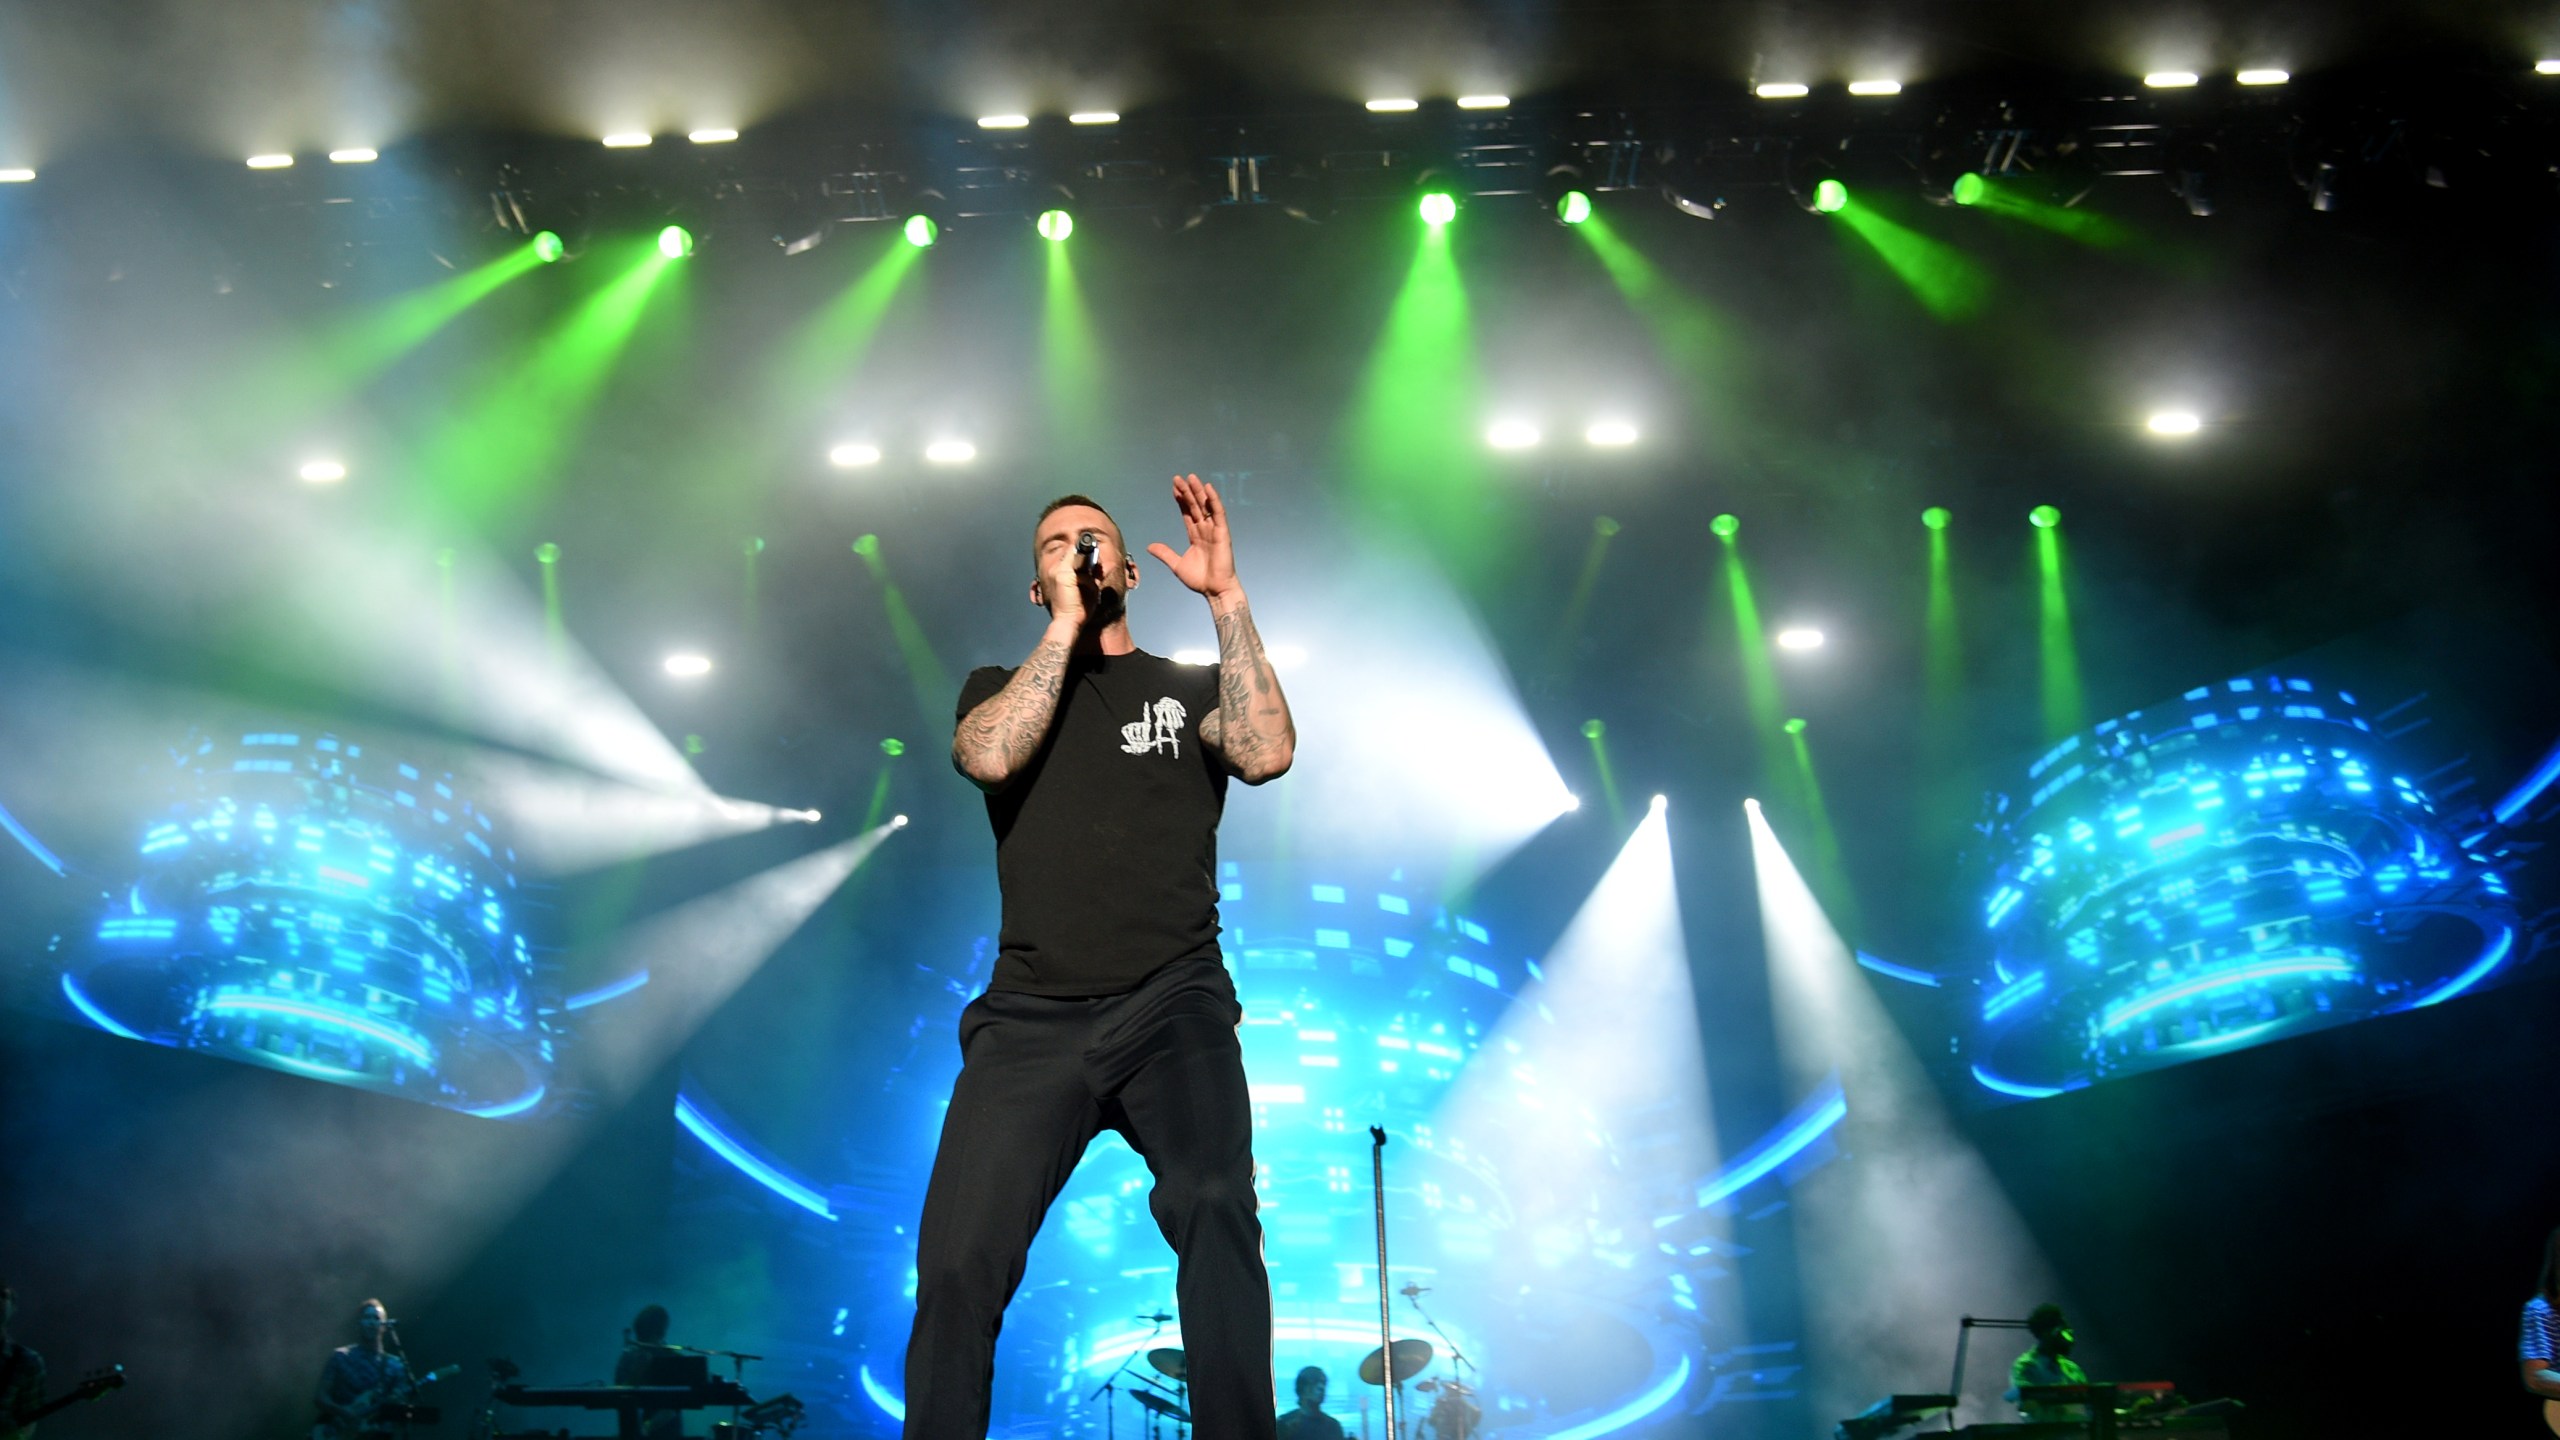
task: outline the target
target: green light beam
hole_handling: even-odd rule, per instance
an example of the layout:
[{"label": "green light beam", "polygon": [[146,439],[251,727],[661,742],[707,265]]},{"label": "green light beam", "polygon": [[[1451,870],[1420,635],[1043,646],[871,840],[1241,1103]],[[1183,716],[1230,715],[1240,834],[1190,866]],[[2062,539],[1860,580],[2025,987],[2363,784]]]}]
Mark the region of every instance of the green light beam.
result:
[{"label": "green light beam", "polygon": [[526,487],[549,479],[552,468],[583,429],[584,420],[674,262],[658,252],[653,240],[630,245],[635,260],[572,311],[513,373],[490,384],[480,398],[428,444],[425,471],[439,492],[467,516],[480,516],[523,499]]},{"label": "green light beam", "polygon": [[1933,506],[1925,518],[1927,542],[1927,584],[1924,612],[1924,689],[1919,737],[1923,782],[1914,835],[1924,852],[1935,849],[1967,819],[1961,811],[1970,788],[1962,746],[1965,731],[1962,642],[1952,570],[1951,547],[1944,510]]},{"label": "green light beam", "polygon": [[876,829],[883,821],[887,813],[891,789],[894,764],[893,760],[883,764],[876,778],[861,828],[865,832]]},{"label": "green light beam", "polygon": [[921,718],[929,728],[941,722],[958,691],[931,645],[902,592],[890,574],[876,535],[864,534],[851,547],[880,586],[884,607],[911,683]]},{"label": "green light beam", "polygon": [[922,250],[892,238],[855,281],[783,343],[768,366],[766,391],[773,399],[767,418],[786,426],[795,424],[834,395],[866,355]]},{"label": "green light beam", "polygon": [[1562,611],[1549,651],[1548,660],[1550,668],[1561,666],[1578,640],[1612,540],[1622,528],[1614,518],[1604,515],[1595,518],[1592,533],[1577,580]]},{"label": "green light beam", "polygon": [[1698,388],[1696,399],[1714,427],[1727,418],[1723,412],[1746,374],[1743,346],[1731,328],[1700,300],[1669,280],[1652,262],[1625,242],[1596,211],[1573,229],[1587,241],[1631,311],[1649,328],[1665,358],[1689,376]]},{"label": "green light beam", "polygon": [[2022,222],[2100,250],[2125,248],[2135,237],[2131,228],[2103,214],[2038,199],[2026,194],[2014,181],[1971,173],[1958,181],[1955,194],[1959,204]]},{"label": "green light beam", "polygon": [[545,616],[546,639],[551,662],[556,669],[565,666],[567,641],[561,589],[558,574],[560,547],[551,541],[537,546],[536,556],[540,570]]},{"label": "green light beam", "polygon": [[1873,251],[1931,314],[1942,320],[1962,319],[1976,313],[1988,299],[1991,284],[1987,271],[1955,248],[1886,217],[1867,200],[1853,197],[1834,216]]},{"label": "green light beam", "polygon": [[2058,522],[2034,528],[2033,535],[2040,581],[2039,625],[2042,711],[2048,743],[2083,729],[2085,713],[2081,681],[2068,607],[2063,551]]},{"label": "green light beam", "polygon": [[1747,711],[1762,752],[1764,778],[1773,786],[1785,788],[1791,781],[1786,735],[1783,730],[1782,704],[1777,676],[1735,531],[1729,529],[1718,535],[1723,547],[1723,565],[1735,630],[1738,661]]},{"label": "green light beam", "polygon": [[1799,801],[1813,831],[1814,871],[1811,881],[1826,911],[1843,935],[1857,934],[1855,894],[1848,883],[1837,834],[1826,805],[1802,721],[1791,719],[1784,726],[1791,750]]},{"label": "green light beam", "polygon": [[1488,473],[1472,438],[1478,405],[1468,305],[1446,227],[1433,226],[1421,233],[1413,261],[1369,358],[1349,429],[1351,484],[1375,516],[1422,539],[1451,571],[1475,579],[1500,560],[1506,515],[1491,503]]},{"label": "green light beam", "polygon": [[1620,793],[1608,756],[1605,740],[1605,726],[1601,720],[1594,718],[1583,723],[1582,732],[1589,744],[1598,778],[1614,831],[1626,829],[1626,816]]},{"label": "green light beam", "polygon": [[766,547],[763,537],[749,537],[741,542],[743,562],[741,604],[742,633],[751,637],[757,633],[760,621],[760,558]]},{"label": "green light beam", "polygon": [[1053,243],[1046,246],[1042,344],[1042,377],[1054,452],[1064,457],[1063,473],[1070,478],[1100,474],[1107,461],[1102,452],[1103,425],[1102,360],[1090,316],[1074,274],[1067,244]]}]

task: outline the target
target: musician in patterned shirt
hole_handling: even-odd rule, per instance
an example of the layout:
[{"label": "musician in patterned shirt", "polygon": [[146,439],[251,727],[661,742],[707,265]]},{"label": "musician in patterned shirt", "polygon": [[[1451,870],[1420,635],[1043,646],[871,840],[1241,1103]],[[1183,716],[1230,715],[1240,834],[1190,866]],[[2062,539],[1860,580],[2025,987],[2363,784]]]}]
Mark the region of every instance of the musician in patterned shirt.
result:
[{"label": "musician in patterned shirt", "polygon": [[2531,1392],[2549,1399],[2560,1400],[2560,1308],[2560,1250],[2560,1229],[2555,1229],[2547,1240],[2536,1289],[2523,1308],[2519,1352],[2523,1384]]}]

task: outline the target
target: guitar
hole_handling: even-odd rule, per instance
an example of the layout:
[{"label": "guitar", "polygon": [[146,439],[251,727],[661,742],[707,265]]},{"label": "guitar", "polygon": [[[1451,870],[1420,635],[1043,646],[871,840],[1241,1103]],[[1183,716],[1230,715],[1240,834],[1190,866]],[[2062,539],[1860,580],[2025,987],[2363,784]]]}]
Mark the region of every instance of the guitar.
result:
[{"label": "guitar", "polygon": [[2560,1399],[2546,1399],[2543,1405],[2543,1417],[2546,1425],[2556,1436],[2560,1436]]},{"label": "guitar", "polygon": [[418,1375],[413,1382],[388,1382],[362,1392],[345,1403],[354,1418],[344,1422],[324,1420],[314,1424],[310,1440],[358,1440],[374,1431],[370,1423],[381,1409],[392,1400],[392,1393],[424,1386],[460,1374],[461,1365],[450,1364]]},{"label": "guitar", "polygon": [[72,1405],[95,1399],[123,1386],[127,1381],[121,1364],[91,1374],[68,1391],[16,1417],[10,1428],[23,1428]]}]

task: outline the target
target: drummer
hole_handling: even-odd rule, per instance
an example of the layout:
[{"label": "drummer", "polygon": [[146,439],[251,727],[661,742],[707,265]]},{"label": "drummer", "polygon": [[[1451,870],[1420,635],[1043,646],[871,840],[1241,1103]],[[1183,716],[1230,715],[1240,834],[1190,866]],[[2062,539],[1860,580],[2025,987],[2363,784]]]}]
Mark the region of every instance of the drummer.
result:
[{"label": "drummer", "polygon": [[1345,1440],[1344,1432],[1338,1421],[1321,1409],[1328,1389],[1328,1376],[1320,1367],[1309,1365],[1297,1373],[1295,1388],[1298,1404],[1296,1408],[1280,1415],[1277,1422],[1279,1440]]}]

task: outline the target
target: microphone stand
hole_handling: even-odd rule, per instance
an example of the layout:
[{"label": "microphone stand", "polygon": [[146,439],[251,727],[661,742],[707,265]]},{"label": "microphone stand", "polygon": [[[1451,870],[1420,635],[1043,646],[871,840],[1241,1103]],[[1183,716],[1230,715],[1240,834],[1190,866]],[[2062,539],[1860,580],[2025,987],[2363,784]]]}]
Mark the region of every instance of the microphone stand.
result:
[{"label": "microphone stand", "polygon": [[1463,1384],[1463,1374],[1475,1368],[1471,1361],[1419,1303],[1419,1294],[1424,1293],[1421,1287],[1409,1285],[1403,1293],[1408,1301],[1421,1317],[1427,1327],[1440,1338],[1450,1358],[1458,1383]]},{"label": "microphone stand", "polygon": [[1382,1126],[1371,1126],[1370,1133],[1373,1143],[1373,1189],[1375,1205],[1380,1317],[1383,1407],[1386,1440],[1401,1440],[1398,1415],[1397,1392],[1400,1382],[1396,1369],[1391,1326],[1391,1294],[1388,1269],[1388,1236],[1383,1171],[1383,1152],[1389,1138]]},{"label": "microphone stand", "polygon": [[1946,1429],[1950,1434],[1955,1430],[1963,1399],[1962,1387],[1971,1330],[1977,1328],[2024,1330],[2030,1328],[2025,1320],[1980,1318],[1965,1314],[1960,1320],[1959,1334],[1949,1392],[1955,1398],[1948,1411]]}]

